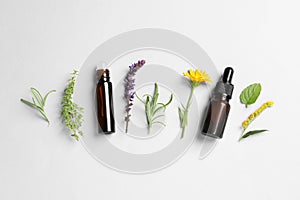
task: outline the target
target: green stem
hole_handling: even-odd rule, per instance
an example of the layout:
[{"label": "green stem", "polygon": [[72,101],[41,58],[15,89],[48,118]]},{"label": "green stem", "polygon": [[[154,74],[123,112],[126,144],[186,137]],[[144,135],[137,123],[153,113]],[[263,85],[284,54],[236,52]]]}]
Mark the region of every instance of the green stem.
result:
[{"label": "green stem", "polygon": [[191,103],[192,98],[194,91],[195,87],[193,85],[189,96],[189,97],[186,108],[187,112],[189,108]]},{"label": "green stem", "polygon": [[128,129],[129,119],[128,121],[129,112],[127,112],[127,117],[126,124],[125,133],[128,133]]},{"label": "green stem", "polygon": [[180,138],[182,139],[184,137],[185,129],[188,123],[188,114],[191,103],[192,97],[194,92],[195,86],[192,85],[191,87],[192,87],[188,100],[186,107],[185,111],[184,109],[184,113],[183,117],[184,116],[182,120],[182,131],[181,136]]}]

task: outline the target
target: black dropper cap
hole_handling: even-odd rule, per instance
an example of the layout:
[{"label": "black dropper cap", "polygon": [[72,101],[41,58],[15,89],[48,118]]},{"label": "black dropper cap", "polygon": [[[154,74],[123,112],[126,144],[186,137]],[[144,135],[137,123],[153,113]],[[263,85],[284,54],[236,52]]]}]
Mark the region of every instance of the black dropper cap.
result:
[{"label": "black dropper cap", "polygon": [[230,67],[226,67],[224,71],[222,76],[218,82],[214,91],[214,93],[218,95],[221,94],[221,95],[226,97],[227,101],[228,100],[232,98],[233,89],[234,87],[232,83],[231,83],[233,75],[234,70]]},{"label": "black dropper cap", "polygon": [[223,82],[225,87],[225,92],[227,95],[227,99],[231,99],[232,97],[232,95],[234,87],[232,83],[231,83],[234,71],[233,68],[229,67],[226,67],[223,74],[222,79]]},{"label": "black dropper cap", "polygon": [[222,77],[223,83],[227,83],[231,84],[232,79],[234,71],[233,68],[229,67],[225,68],[223,75],[223,79]]}]

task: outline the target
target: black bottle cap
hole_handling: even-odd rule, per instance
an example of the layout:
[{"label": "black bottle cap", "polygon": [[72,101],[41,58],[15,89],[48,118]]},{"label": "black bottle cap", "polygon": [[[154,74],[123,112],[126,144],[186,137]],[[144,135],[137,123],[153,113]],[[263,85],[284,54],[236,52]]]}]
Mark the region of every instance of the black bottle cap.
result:
[{"label": "black bottle cap", "polygon": [[223,94],[221,95],[226,96],[227,101],[228,100],[232,98],[233,89],[234,87],[232,83],[231,83],[233,75],[234,70],[230,67],[226,67],[224,71],[222,76],[218,82],[215,89],[214,93],[219,94]]},{"label": "black bottle cap", "polygon": [[223,73],[222,80],[225,88],[225,92],[227,95],[227,99],[231,99],[232,97],[232,95],[234,87],[232,83],[231,83],[234,71],[233,68],[229,67],[226,67]]},{"label": "black bottle cap", "polygon": [[226,83],[231,84],[232,79],[234,71],[233,68],[229,67],[226,67],[224,71],[222,81],[223,79],[223,83]]}]

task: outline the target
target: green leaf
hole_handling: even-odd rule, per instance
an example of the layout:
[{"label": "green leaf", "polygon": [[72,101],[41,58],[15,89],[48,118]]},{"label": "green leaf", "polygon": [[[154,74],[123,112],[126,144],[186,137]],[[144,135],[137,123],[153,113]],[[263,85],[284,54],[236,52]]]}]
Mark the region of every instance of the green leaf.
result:
[{"label": "green leaf", "polygon": [[44,107],[45,104],[44,103],[43,97],[42,96],[38,90],[32,87],[33,88],[30,88],[31,91],[35,99],[39,105],[40,107]]},{"label": "green leaf", "polygon": [[142,99],[140,98],[136,92],[135,91],[135,95],[139,101],[143,103],[145,106],[146,102]]},{"label": "green leaf", "polygon": [[164,123],[159,121],[156,121],[152,123],[155,124],[160,124],[164,126],[166,126],[166,124],[164,124]]},{"label": "green leaf", "polygon": [[165,108],[163,104],[162,106],[159,107],[154,110],[153,115],[155,115],[159,110],[163,109],[165,112]]},{"label": "green leaf", "polygon": [[181,124],[183,120],[183,113],[180,107],[178,107],[178,111]]},{"label": "green leaf", "polygon": [[240,101],[247,106],[252,104],[255,103],[260,94],[262,88],[260,83],[255,83],[248,86],[241,92],[240,97]]},{"label": "green leaf", "polygon": [[169,101],[165,104],[165,108],[167,106],[172,102],[173,98],[173,94],[171,94]]},{"label": "green leaf", "polygon": [[165,116],[163,115],[159,115],[157,116],[156,116],[151,120],[154,121],[159,118]]},{"label": "green leaf", "polygon": [[152,105],[156,105],[157,103],[158,98],[159,94],[158,91],[158,87],[157,83],[155,83],[155,87],[153,95],[152,104]]},{"label": "green leaf", "polygon": [[36,105],[35,104],[23,99],[20,99],[20,101],[31,107],[36,108]]},{"label": "green leaf", "polygon": [[56,90],[52,90],[48,92],[43,99],[44,105],[45,105],[48,95],[54,92],[56,92]]},{"label": "green leaf", "polygon": [[145,107],[146,117],[148,125],[149,125],[149,124],[151,121],[151,116],[150,112],[151,110],[150,105],[150,101],[148,96],[146,99]]},{"label": "green leaf", "polygon": [[258,134],[264,132],[269,131],[267,130],[263,129],[265,130],[256,130],[250,131],[246,133],[240,137],[239,141],[252,135]]}]

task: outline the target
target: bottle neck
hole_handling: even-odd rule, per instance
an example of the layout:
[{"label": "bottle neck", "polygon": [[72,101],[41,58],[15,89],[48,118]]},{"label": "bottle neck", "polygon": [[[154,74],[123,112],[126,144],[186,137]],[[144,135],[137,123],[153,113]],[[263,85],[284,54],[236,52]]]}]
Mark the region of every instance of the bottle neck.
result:
[{"label": "bottle neck", "polygon": [[212,99],[216,100],[229,102],[229,99],[227,94],[223,93],[220,93],[216,92],[218,93],[213,93],[212,98]]},{"label": "bottle neck", "polygon": [[102,77],[98,80],[101,82],[109,82],[110,81],[110,77]]},{"label": "bottle neck", "polygon": [[110,73],[108,69],[101,69],[97,70],[97,75],[100,82],[109,82],[110,80]]}]

